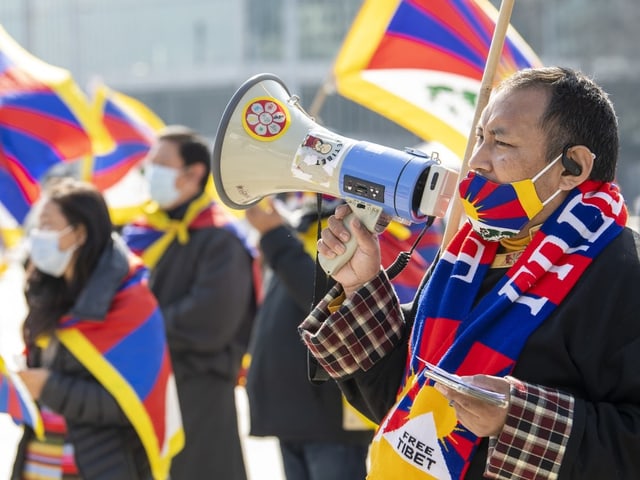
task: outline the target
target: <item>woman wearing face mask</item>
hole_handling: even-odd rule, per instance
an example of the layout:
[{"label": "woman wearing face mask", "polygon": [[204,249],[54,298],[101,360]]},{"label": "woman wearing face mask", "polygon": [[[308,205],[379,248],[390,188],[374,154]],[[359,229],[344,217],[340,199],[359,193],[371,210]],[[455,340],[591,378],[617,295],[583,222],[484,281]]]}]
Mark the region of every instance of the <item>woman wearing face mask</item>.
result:
[{"label": "woman wearing face mask", "polygon": [[146,270],[113,233],[108,210],[102,195],[92,186],[69,178],[54,185],[46,197],[36,227],[30,234],[30,263],[27,269],[26,296],[28,311],[23,330],[28,369],[18,372],[31,394],[40,405],[46,434],[40,440],[27,428],[18,448],[12,479],[157,479],[166,479],[171,459],[179,450],[183,441],[179,409],[161,315],[155,299],[146,286]]}]

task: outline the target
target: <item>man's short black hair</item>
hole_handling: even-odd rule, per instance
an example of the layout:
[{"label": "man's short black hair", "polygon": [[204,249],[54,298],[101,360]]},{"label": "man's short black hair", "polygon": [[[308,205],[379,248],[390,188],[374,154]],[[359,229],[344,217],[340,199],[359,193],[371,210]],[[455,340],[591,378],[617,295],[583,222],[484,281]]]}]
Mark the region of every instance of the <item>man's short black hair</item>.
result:
[{"label": "man's short black hair", "polygon": [[596,156],[590,179],[601,181],[614,181],[619,149],[618,123],[614,108],[606,92],[591,79],[582,73],[568,68],[556,67],[544,67],[520,70],[497,86],[497,90],[515,90],[529,88],[541,88],[549,94],[549,101],[541,120],[541,126],[547,136],[547,157],[549,161],[558,156],[566,145],[583,145],[589,148]]}]

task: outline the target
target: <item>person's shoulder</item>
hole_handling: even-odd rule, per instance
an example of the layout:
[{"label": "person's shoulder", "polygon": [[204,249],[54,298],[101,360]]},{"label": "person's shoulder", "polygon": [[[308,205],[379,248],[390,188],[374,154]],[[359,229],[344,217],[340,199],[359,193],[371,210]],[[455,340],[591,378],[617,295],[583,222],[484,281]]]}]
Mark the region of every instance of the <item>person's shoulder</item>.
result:
[{"label": "person's shoulder", "polygon": [[628,227],[625,227],[620,234],[612,242],[613,250],[620,254],[636,256],[636,257],[640,258],[640,233]]},{"label": "person's shoulder", "polygon": [[225,252],[232,257],[236,257],[242,254],[240,253],[245,251],[250,258],[252,255],[252,251],[248,241],[248,237],[243,236],[242,232],[226,226],[209,226],[189,232],[189,236],[188,249],[203,255],[210,257],[217,257]]},{"label": "person's shoulder", "polygon": [[228,240],[232,239],[241,240],[242,234],[241,230],[231,223],[227,225],[209,225],[194,229],[189,231],[189,238],[198,241],[205,241],[214,239],[223,240]]},{"label": "person's shoulder", "polygon": [[597,259],[598,263],[605,264],[614,270],[620,272],[625,271],[636,272],[640,277],[640,234],[632,229],[625,227],[620,234],[613,239],[604,249]]}]

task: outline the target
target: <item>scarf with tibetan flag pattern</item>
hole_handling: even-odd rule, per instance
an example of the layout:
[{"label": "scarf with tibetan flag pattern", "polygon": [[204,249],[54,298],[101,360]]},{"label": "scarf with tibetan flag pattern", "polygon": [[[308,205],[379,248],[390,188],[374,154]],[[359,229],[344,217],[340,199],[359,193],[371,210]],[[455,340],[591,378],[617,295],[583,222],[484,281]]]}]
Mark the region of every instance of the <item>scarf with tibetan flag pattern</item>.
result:
[{"label": "scarf with tibetan flag pattern", "polygon": [[233,233],[241,242],[252,259],[252,273],[256,303],[260,304],[262,300],[262,277],[261,268],[256,249],[250,242],[247,229],[243,228],[239,221],[213,200],[206,191],[188,205],[182,219],[173,219],[154,202],[145,207],[143,217],[124,227],[122,234],[123,239],[131,251],[141,257],[146,267],[152,270],[175,239],[183,246],[189,242],[189,231],[212,227],[223,228]]},{"label": "scarf with tibetan flag pattern", "polygon": [[131,250],[142,258],[145,265],[152,270],[167,249],[176,238],[180,244],[186,244],[189,239],[189,231],[212,226],[231,229],[249,250],[245,235],[238,228],[237,221],[233,218],[205,192],[190,203],[182,219],[173,219],[155,203],[148,204],[144,210],[144,216],[123,229],[123,238]]}]

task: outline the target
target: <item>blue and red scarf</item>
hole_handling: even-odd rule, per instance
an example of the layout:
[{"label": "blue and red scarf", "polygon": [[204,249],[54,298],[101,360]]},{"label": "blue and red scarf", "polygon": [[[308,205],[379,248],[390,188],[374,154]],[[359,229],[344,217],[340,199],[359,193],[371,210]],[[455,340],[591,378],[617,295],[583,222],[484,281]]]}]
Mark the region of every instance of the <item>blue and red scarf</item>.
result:
[{"label": "blue and red scarf", "polygon": [[499,243],[485,241],[466,224],[453,239],[440,259],[428,284],[421,294],[410,342],[405,378],[395,405],[381,424],[372,444],[370,480],[377,480],[390,477],[408,479],[460,479],[464,477],[480,439],[457,422],[455,411],[422,373],[424,368],[422,359],[460,375],[486,374],[504,377],[511,372],[527,339],[559,305],[594,259],[623,229],[627,219],[626,207],[617,187],[609,183],[587,181],[572,191],[562,205],[546,221],[518,260],[495,286],[475,304],[480,286],[496,254]]}]

